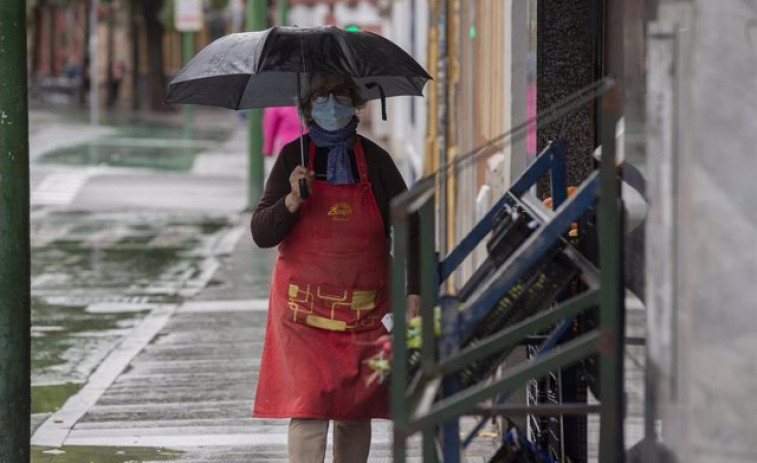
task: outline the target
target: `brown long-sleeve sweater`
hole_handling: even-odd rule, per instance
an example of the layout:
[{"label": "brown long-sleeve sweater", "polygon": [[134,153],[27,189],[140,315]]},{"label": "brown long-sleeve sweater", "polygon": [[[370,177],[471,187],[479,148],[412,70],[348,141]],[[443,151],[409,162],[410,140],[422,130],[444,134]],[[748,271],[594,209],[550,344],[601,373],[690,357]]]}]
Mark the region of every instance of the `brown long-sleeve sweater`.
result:
[{"label": "brown long-sleeve sweater", "polygon": [[[262,248],[277,246],[287,235],[298,219],[298,214],[289,212],[285,204],[285,198],[291,191],[289,177],[294,168],[301,164],[299,140],[295,140],[284,146],[275,163],[266,184],[264,193],[252,216],[251,226],[252,236],[256,244]],[[361,136],[362,145],[367,165],[369,181],[384,224],[386,235],[390,236],[390,200],[408,189],[405,182],[389,154],[375,143]],[[418,279],[419,259],[418,252],[419,235],[418,218],[413,216],[409,237],[408,274],[408,294],[419,294],[419,283]],[[328,155],[328,148],[318,148],[314,167],[316,179],[325,179]],[[310,139],[306,134],[304,138],[305,154],[305,163],[307,166]],[[354,177],[359,178],[353,153],[350,149],[350,157],[352,162]]]}]

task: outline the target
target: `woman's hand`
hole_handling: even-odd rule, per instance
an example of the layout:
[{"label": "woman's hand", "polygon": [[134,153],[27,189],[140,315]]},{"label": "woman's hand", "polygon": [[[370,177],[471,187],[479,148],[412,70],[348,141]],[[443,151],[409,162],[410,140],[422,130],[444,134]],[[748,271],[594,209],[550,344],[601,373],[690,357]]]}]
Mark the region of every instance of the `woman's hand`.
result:
[{"label": "woman's hand", "polygon": [[421,296],[416,294],[412,294],[407,296],[406,312],[406,316],[408,320],[420,315],[421,307]]},{"label": "woman's hand", "polygon": [[305,180],[309,191],[312,191],[312,187],[314,175],[313,172],[309,172],[303,165],[298,165],[292,172],[289,177],[291,192],[286,196],[285,201],[286,207],[291,213],[295,213],[299,208],[303,200],[299,187],[299,181],[304,178]]}]

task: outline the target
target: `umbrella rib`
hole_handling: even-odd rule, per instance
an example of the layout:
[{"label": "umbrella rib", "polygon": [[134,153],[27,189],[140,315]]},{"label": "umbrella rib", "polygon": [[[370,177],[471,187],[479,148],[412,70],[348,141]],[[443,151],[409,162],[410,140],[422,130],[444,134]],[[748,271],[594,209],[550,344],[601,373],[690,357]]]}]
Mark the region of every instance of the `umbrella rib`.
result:
[{"label": "umbrella rib", "polygon": [[250,85],[250,81],[252,77],[252,74],[248,74],[247,80],[238,98],[236,106],[236,109],[239,110],[241,105],[242,100],[246,92],[247,87]]},{"label": "umbrella rib", "polygon": [[418,88],[412,78],[405,76],[405,78],[414,89],[418,92],[418,96],[424,97],[423,96],[423,87],[425,86],[425,82]]}]

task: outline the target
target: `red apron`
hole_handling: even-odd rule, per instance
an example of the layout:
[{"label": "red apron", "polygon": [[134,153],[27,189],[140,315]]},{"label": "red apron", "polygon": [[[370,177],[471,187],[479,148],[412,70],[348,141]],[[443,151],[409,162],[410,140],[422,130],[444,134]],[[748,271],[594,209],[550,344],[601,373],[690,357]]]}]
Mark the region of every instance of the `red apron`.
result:
[{"label": "red apron", "polygon": [[[311,418],[353,420],[389,417],[387,388],[375,382],[369,386],[365,383],[372,372],[363,361],[377,351],[368,344],[386,332],[380,320],[388,311],[389,298],[388,287],[389,243],[368,178],[366,162],[360,140],[356,139],[353,148],[360,178],[358,183],[350,185],[334,185],[316,179],[310,197],[300,205],[297,223],[279,247],[272,282],[265,340],[253,413],[254,417],[277,418]],[[312,171],[316,150],[311,141],[308,169]]]}]

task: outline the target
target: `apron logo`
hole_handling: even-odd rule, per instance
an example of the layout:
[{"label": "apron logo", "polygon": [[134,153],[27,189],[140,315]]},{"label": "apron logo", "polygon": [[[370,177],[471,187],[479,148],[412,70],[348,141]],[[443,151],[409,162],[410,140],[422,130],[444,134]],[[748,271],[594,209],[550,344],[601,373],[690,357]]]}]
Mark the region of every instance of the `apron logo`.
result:
[{"label": "apron logo", "polygon": [[292,321],[314,327],[331,331],[351,331],[372,329],[378,325],[379,319],[373,312],[376,308],[377,290],[371,290],[341,289],[327,288],[320,286],[302,285],[290,283],[287,292],[287,306],[292,312]]},{"label": "apron logo", "polygon": [[331,206],[330,207],[327,215],[334,220],[340,221],[344,221],[349,220],[351,215],[353,211],[350,205],[346,203],[342,202],[338,202]]}]

